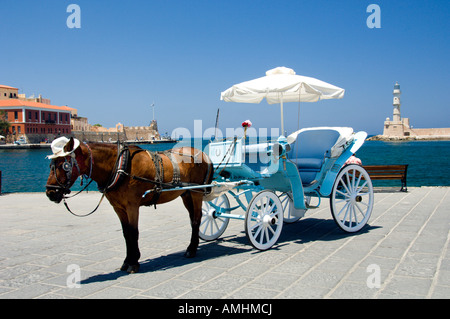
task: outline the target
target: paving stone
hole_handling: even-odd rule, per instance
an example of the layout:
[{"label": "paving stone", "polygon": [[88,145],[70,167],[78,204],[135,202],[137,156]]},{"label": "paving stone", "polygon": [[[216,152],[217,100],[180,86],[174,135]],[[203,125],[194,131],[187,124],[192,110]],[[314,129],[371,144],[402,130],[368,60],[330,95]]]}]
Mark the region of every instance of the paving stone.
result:
[{"label": "paving stone", "polygon": [[[139,273],[130,275],[119,270],[125,255],[125,245],[119,220],[106,200],[96,213],[86,218],[78,218],[68,214],[63,206],[50,203],[43,193],[0,195],[0,299],[16,298],[57,299],[96,298],[103,299],[179,298],[234,299],[260,298],[265,299],[331,298],[335,299],[348,298],[410,298],[414,299],[435,298],[450,298],[449,213],[450,187],[410,187],[408,193],[392,192],[376,192],[374,211],[367,227],[357,234],[347,234],[338,228],[330,214],[328,200],[323,200],[320,208],[308,211],[304,218],[293,224],[285,225],[279,241],[272,249],[262,252],[252,247],[246,237],[243,221],[233,220],[221,239],[211,242],[201,242],[196,259],[187,259],[183,255],[190,239],[191,231],[187,212],[179,199],[160,206],[156,209],[146,207],[141,209],[140,226],[141,268]],[[78,211],[88,211],[97,204],[100,195],[94,191],[71,200],[71,207]],[[79,266],[80,288],[69,288],[70,276],[75,274],[67,270],[70,265]],[[376,282],[380,285],[375,287],[369,285]]]}]

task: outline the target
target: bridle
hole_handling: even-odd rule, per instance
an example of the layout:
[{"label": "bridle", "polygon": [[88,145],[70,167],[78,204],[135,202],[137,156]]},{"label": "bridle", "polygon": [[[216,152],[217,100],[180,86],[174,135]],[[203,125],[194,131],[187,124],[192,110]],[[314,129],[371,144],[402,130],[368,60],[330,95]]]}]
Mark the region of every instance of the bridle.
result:
[{"label": "bridle", "polygon": [[[93,159],[92,152],[88,144],[84,143],[87,147],[89,151],[90,162],[89,169],[89,175],[82,174],[74,153],[73,152],[69,155],[64,158],[64,162],[61,166],[65,174],[66,180],[64,183],[59,180],[57,174],[57,158],[52,159],[50,165],[50,170],[54,172],[55,179],[58,185],[46,185],[47,188],[51,188],[61,190],[63,194],[68,194],[71,192],[70,188],[72,185],[72,178],[74,166],[79,174],[77,175],[82,177],[81,186],[83,183],[83,179],[89,180],[91,178],[93,165]],[[66,198],[74,197],[79,193],[85,190],[92,181],[92,179],[81,191],[76,194]]]},{"label": "bridle", "polygon": [[[84,217],[90,215],[95,212],[104,198],[104,193],[100,201],[95,209],[89,213],[84,215],[79,215],[72,212],[68,206],[66,199],[71,198],[79,194],[85,190],[93,181],[91,178],[94,161],[92,151],[87,143],[84,143],[88,149],[89,153],[90,160],[89,171],[89,175],[82,174],[74,153],[72,152],[69,156],[64,157],[64,161],[61,165],[66,177],[66,181],[64,183],[59,180],[57,176],[57,163],[56,158],[51,160],[50,167],[51,171],[53,171],[55,179],[58,185],[51,185],[47,184],[46,187],[47,188],[59,190],[64,194],[62,198],[65,206],[70,213],[76,216],[80,217]],[[81,185],[83,185],[83,179],[90,180],[85,187],[73,195],[69,196],[65,196],[71,193],[70,187],[73,185],[72,180],[72,176],[75,167],[78,173],[77,177],[81,175]]]},{"label": "bridle", "polygon": [[50,164],[50,168],[54,175],[57,185],[46,185],[47,188],[53,188],[59,190],[61,190],[63,194],[68,194],[71,192],[70,190],[72,178],[74,166],[78,172],[80,176],[81,172],[74,153],[69,155],[71,156],[64,157],[64,162],[61,166],[65,174],[66,179],[65,182],[61,182],[58,178],[57,171],[57,159],[52,159]]}]

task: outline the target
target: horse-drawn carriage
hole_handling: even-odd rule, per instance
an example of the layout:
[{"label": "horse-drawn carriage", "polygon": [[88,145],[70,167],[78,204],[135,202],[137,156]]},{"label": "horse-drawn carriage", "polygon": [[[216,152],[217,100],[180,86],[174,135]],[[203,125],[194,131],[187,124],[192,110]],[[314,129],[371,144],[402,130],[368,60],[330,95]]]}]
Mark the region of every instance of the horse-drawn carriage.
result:
[{"label": "horse-drawn carriage", "polygon": [[[235,85],[222,93],[222,100],[247,103],[258,103],[265,98],[269,104],[281,103],[281,134],[275,142],[245,145],[245,137],[209,143],[209,155],[188,146],[161,153],[149,152],[134,145],[109,145],[102,143],[82,143],[76,139],[61,137],[52,143],[51,168],[46,187],[49,199],[58,203],[63,201],[70,212],[66,199],[74,182],[80,177],[96,182],[99,189],[112,205],[121,222],[128,253],[121,268],[131,273],[139,270],[138,225],[140,207],[166,203],[180,196],[189,213],[192,231],[191,240],[185,255],[193,258],[196,254],[200,238],[210,241],[219,238],[225,230],[230,219],[244,220],[246,233],[252,245],[258,249],[265,250],[273,246],[280,236],[284,222],[294,222],[303,217],[307,210],[319,207],[322,198],[329,198],[332,215],[339,227],[348,232],[355,232],[364,227],[370,217],[373,206],[373,190],[370,178],[362,166],[353,164],[347,165],[347,161],[361,146],[368,135],[364,132],[353,133],[352,128],[338,127],[321,127],[302,129],[288,136],[284,137],[283,102],[313,102],[323,99],[343,98],[344,90],[316,79],[296,75],[292,69],[277,68],[267,72],[265,77]],[[231,207],[228,195],[233,198],[237,205]],[[240,207],[246,214],[233,214]]]},{"label": "horse-drawn carriage", "polygon": [[[245,220],[245,228],[247,236],[254,247],[263,250],[270,248],[277,240],[283,227],[283,222],[293,222],[301,218],[308,209],[317,208],[322,198],[329,198],[332,215],[339,227],[348,232],[356,232],[364,226],[370,217],[373,206],[373,190],[370,177],[361,165],[346,165],[351,157],[363,144],[367,134],[363,132],[353,133],[353,129],[344,127],[319,127],[302,129],[284,137],[283,102],[294,102],[303,102],[314,102],[324,99],[341,99],[344,95],[345,90],[317,79],[298,75],[291,68],[279,67],[266,72],[266,76],[234,85],[221,94],[221,99],[227,102],[252,103],[259,103],[264,99],[270,104],[280,103],[281,115],[281,135],[276,142],[251,145],[244,145],[245,139],[216,142],[209,145],[209,155],[214,164],[215,169],[214,180],[219,186],[215,188],[216,193],[222,193],[219,197],[203,205],[203,218],[200,230],[200,237],[206,240],[211,240],[220,236],[226,227],[230,218]],[[231,208],[226,193],[234,198],[238,205]],[[237,208],[243,208],[245,215],[230,214]],[[218,191],[221,187],[232,187],[232,190]],[[240,198],[245,197],[247,206]],[[312,198],[316,198],[313,205]]]}]

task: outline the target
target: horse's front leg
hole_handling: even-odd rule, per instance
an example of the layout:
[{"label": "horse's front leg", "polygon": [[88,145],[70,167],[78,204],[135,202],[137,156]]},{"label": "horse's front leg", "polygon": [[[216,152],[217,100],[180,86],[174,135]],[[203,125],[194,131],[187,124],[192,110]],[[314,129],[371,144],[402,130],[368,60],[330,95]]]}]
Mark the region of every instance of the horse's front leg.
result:
[{"label": "horse's front leg", "polygon": [[126,271],[129,273],[136,273],[139,271],[140,265],[138,261],[140,257],[140,253],[138,243],[139,235],[138,224],[138,220],[139,208],[134,209],[130,209],[125,210],[118,208],[114,208],[121,222],[123,233],[124,238],[126,243],[126,257],[120,269],[122,271]]},{"label": "horse's front leg", "polygon": [[190,244],[185,253],[186,258],[192,258],[196,256],[197,249],[199,244],[199,229],[201,221],[202,215],[202,200],[203,194],[187,192],[182,196],[183,202],[189,213],[191,224],[192,231]]}]

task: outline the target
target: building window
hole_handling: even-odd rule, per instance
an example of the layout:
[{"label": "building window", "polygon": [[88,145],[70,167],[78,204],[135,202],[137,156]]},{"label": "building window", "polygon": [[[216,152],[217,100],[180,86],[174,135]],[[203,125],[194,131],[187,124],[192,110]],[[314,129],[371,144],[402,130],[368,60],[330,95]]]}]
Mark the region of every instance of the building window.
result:
[{"label": "building window", "polygon": [[18,111],[14,111],[14,116],[15,120],[18,120]]}]

